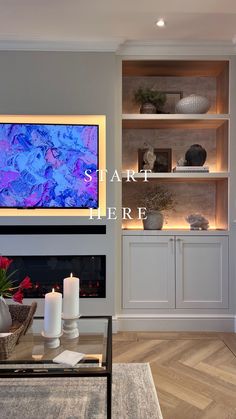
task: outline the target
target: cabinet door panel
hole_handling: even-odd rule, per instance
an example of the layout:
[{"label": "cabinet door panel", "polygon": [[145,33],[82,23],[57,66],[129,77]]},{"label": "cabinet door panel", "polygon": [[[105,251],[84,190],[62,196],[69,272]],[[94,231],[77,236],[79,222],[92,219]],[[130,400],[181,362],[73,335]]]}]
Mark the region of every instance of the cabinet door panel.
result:
[{"label": "cabinet door panel", "polygon": [[131,237],[123,237],[123,308],[153,308],[174,307],[175,302],[174,293],[175,286],[174,282],[175,278],[174,269],[175,256],[174,237]]},{"label": "cabinet door panel", "polygon": [[228,237],[188,237],[180,236],[176,238],[176,308],[228,308]]}]

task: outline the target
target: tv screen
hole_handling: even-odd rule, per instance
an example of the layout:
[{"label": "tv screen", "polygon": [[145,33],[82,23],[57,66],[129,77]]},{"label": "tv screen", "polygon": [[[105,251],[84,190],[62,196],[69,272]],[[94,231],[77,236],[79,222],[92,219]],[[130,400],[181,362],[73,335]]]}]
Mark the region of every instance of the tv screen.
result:
[{"label": "tv screen", "polygon": [[[98,208],[98,176],[96,171],[100,168],[98,162],[99,138],[99,125],[63,124],[19,123],[0,123],[0,207],[4,208]],[[85,173],[88,169],[93,180],[87,183]]]}]

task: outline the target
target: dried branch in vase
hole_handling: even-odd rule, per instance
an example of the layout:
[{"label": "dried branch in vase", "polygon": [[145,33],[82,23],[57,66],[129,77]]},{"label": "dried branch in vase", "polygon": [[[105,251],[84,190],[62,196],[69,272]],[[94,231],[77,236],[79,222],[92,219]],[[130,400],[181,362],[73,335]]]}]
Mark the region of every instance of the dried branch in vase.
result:
[{"label": "dried branch in vase", "polygon": [[146,208],[147,212],[154,211],[164,211],[168,210],[173,209],[173,208],[175,204],[175,200],[173,195],[169,190],[162,186],[157,185],[159,186],[150,186],[146,188],[144,196],[141,198],[138,205]]}]

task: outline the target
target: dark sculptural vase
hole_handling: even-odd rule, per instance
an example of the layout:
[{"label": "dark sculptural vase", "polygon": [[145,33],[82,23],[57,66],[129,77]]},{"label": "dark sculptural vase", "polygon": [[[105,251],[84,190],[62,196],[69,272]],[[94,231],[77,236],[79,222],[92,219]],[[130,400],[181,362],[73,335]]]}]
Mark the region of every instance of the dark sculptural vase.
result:
[{"label": "dark sculptural vase", "polygon": [[206,150],[200,145],[198,144],[193,144],[187,151],[185,155],[186,165],[187,166],[203,166],[206,160],[207,154]]}]

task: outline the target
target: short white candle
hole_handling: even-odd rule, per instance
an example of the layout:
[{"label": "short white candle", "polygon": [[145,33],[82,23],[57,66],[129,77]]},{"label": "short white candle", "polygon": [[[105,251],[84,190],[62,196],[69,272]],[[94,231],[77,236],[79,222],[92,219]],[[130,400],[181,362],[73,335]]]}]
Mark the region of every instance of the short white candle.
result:
[{"label": "short white candle", "polygon": [[75,277],[74,278],[72,272],[70,276],[70,277],[65,278],[63,282],[63,316],[67,318],[71,318],[78,317],[79,315],[79,278]]},{"label": "short white candle", "polygon": [[46,294],[45,296],[44,319],[44,331],[45,335],[52,336],[52,337],[56,336],[60,334],[62,330],[61,325],[62,325],[61,321],[62,305],[62,294],[54,291],[54,289],[53,288],[52,292]]}]

